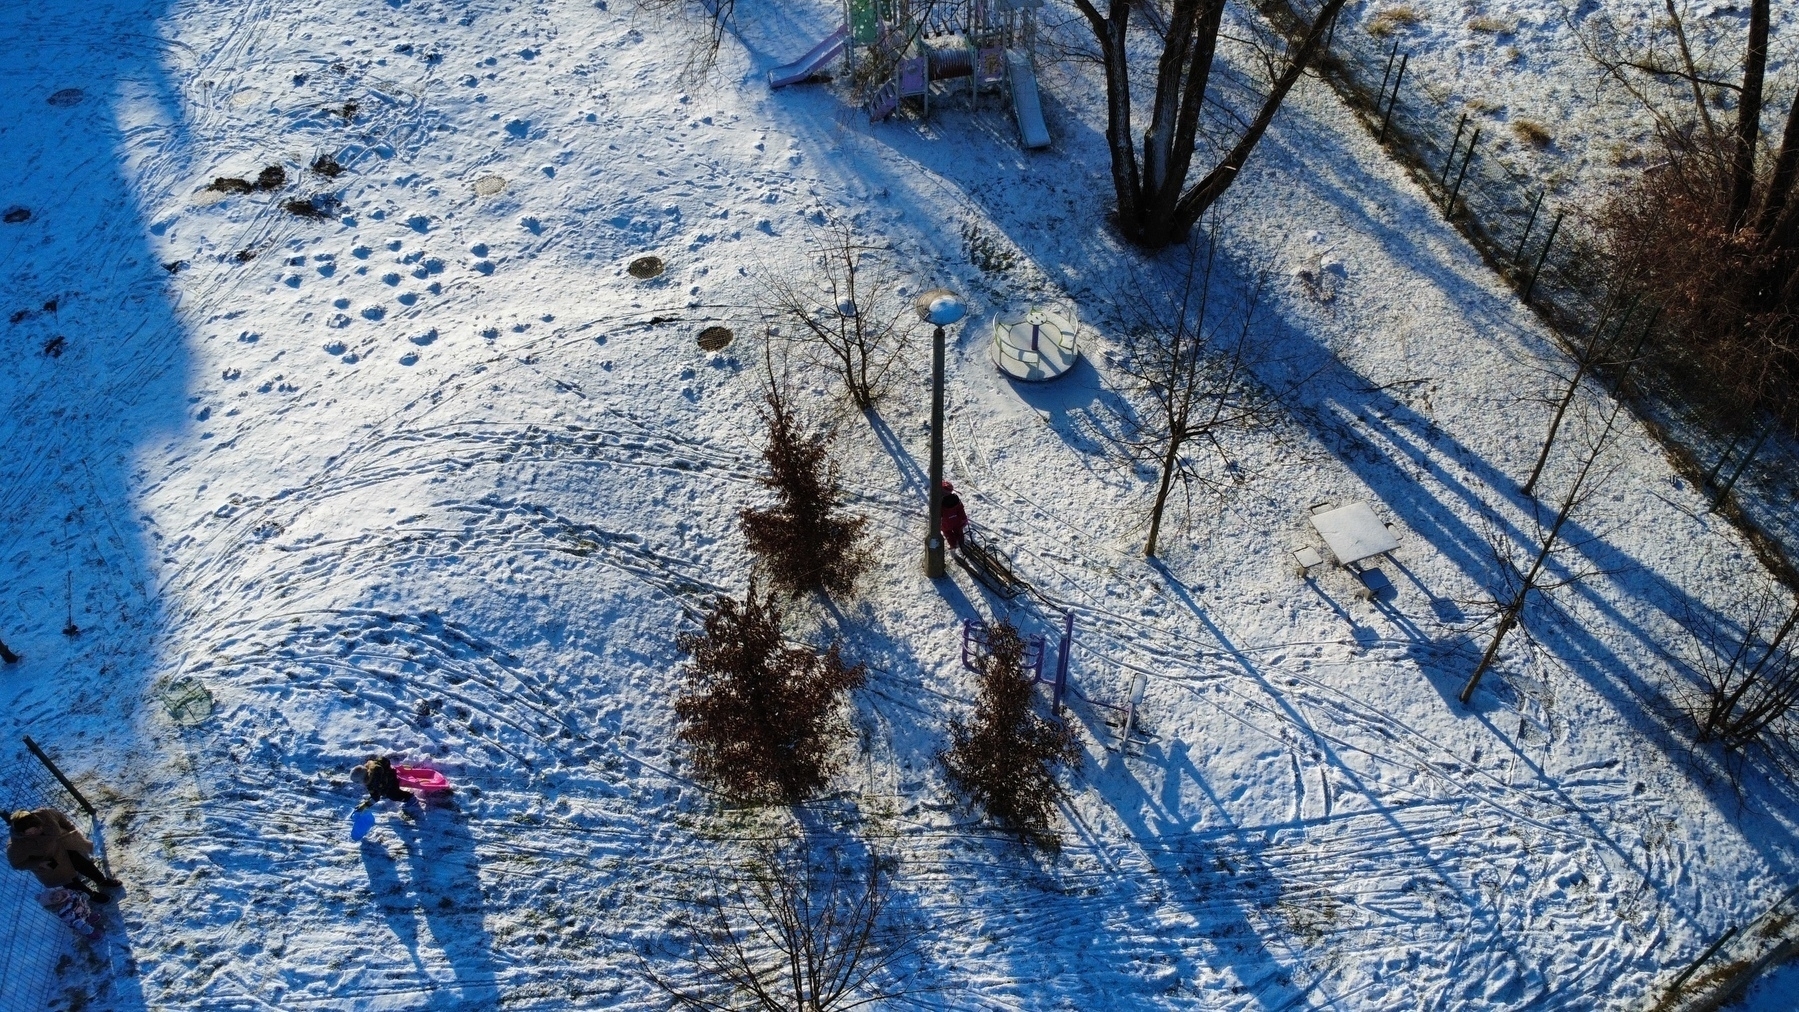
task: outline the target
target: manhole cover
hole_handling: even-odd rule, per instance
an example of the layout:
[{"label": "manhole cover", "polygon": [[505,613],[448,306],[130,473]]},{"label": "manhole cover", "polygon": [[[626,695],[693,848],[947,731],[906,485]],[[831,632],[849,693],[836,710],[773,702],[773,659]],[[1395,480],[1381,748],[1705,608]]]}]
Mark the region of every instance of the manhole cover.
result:
[{"label": "manhole cover", "polygon": [[700,348],[707,351],[717,351],[721,350],[730,344],[734,335],[730,329],[722,326],[711,326],[704,329],[698,334],[697,343]]},{"label": "manhole cover", "polygon": [[635,278],[642,279],[650,279],[658,276],[664,272],[664,262],[657,256],[645,256],[633,260],[627,267],[628,273]]},{"label": "manhole cover", "polygon": [[79,104],[85,99],[85,94],[80,88],[64,88],[50,95],[47,100],[48,104],[58,107],[71,107]]},{"label": "manhole cover", "polygon": [[496,175],[486,175],[477,179],[474,184],[475,192],[481,196],[490,196],[495,195],[503,191],[507,185],[505,179]]},{"label": "manhole cover", "polygon": [[210,717],[213,711],[213,697],[203,684],[188,675],[169,682],[158,694],[160,700],[172,718],[178,723],[189,726],[198,724]]}]

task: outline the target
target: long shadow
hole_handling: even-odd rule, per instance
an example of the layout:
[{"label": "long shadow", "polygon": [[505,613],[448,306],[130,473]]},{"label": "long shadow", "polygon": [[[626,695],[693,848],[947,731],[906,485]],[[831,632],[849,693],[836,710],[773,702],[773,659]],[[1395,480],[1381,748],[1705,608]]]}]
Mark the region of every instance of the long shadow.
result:
[{"label": "long shadow", "polygon": [[466,816],[451,805],[433,805],[422,815],[408,835],[413,878],[426,925],[453,970],[454,998],[440,991],[433,999],[433,1008],[489,1009],[498,1005],[502,992],[497,978],[492,939],[485,923],[487,913],[480,876],[480,862]]},{"label": "long shadow", "polygon": [[[154,591],[160,558],[155,523],[136,502],[145,483],[135,468],[155,468],[161,442],[186,423],[188,385],[193,367],[154,239],[157,194],[132,165],[133,158],[178,163],[190,156],[181,100],[167,70],[185,57],[157,36],[169,0],[48,0],[9,8],[0,29],[9,58],[0,73],[0,334],[9,365],[0,384],[0,462],[9,478],[0,489],[0,553],[7,561],[6,591],[0,599],[0,638],[24,660],[8,667],[0,691],[0,732],[13,741],[30,732],[76,769],[120,769],[122,756],[137,745],[135,713],[158,671],[158,651],[146,648],[163,616]],[[151,1003],[137,974],[141,897],[128,891],[108,920],[108,934],[67,975],[84,1000],[109,1009],[137,1010]],[[106,849],[114,868],[131,880],[133,845],[123,834]],[[119,792],[129,795],[138,781],[128,777]],[[78,750],[76,738],[104,743]]]},{"label": "long shadow", "polygon": [[[416,972],[422,977],[426,971],[420,955],[418,922],[419,900],[409,895],[411,891],[398,875],[397,863],[384,844],[372,836],[360,843],[360,856],[368,877],[370,892],[376,905],[394,938],[406,950]],[[385,951],[386,946],[374,946],[374,951]]]}]

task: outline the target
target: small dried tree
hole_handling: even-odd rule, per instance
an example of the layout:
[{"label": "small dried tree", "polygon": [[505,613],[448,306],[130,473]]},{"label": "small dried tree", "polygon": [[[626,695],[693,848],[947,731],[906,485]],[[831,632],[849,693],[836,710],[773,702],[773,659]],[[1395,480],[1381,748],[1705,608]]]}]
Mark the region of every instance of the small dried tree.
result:
[{"label": "small dried tree", "polygon": [[1553,577],[1551,562],[1563,548],[1569,524],[1578,512],[1602,488],[1609,473],[1605,464],[1623,402],[1611,400],[1601,408],[1604,419],[1601,429],[1575,461],[1573,473],[1552,519],[1542,530],[1538,546],[1528,563],[1521,567],[1513,564],[1503,543],[1494,547],[1509,586],[1496,602],[1494,631],[1477,665],[1458,696],[1461,703],[1468,704],[1486,671],[1493,665],[1508,634],[1520,624],[1526,607],[1533,596],[1554,591],[1597,575],[1599,570],[1580,570]]},{"label": "small dried tree", "polygon": [[1071,729],[1060,718],[1046,718],[1034,712],[1032,681],[1024,668],[1025,644],[1015,627],[1002,621],[988,627],[986,654],[979,663],[981,686],[973,722],[950,721],[951,746],[937,755],[953,788],[966,796],[997,821],[1032,844],[1054,850],[1060,840],[1050,827],[1054,806],[1067,795],[1056,775],[1063,767],[1080,762],[1081,748]]},{"label": "small dried tree", "polygon": [[849,594],[871,559],[866,543],[867,518],[843,511],[845,498],[836,463],[829,457],[830,436],[811,432],[792,404],[784,377],[776,376],[770,358],[758,415],[767,429],[763,458],[770,472],[760,481],[776,493],[777,505],[768,509],[746,507],[740,511],[740,526],[775,587],[795,596],[814,589],[833,594]]},{"label": "small dried tree", "polygon": [[865,869],[854,871],[812,859],[802,842],[766,846],[746,875],[714,875],[709,889],[676,917],[691,940],[691,983],[678,983],[652,972],[651,979],[683,1008],[727,1012],[830,1012],[886,1002],[925,990],[908,982],[920,930],[917,923],[892,915],[890,880],[881,873],[882,859],[871,851]]},{"label": "small dried tree", "polygon": [[823,226],[813,243],[812,272],[802,276],[772,272],[763,278],[773,314],[791,324],[795,342],[813,363],[823,365],[841,378],[855,407],[865,411],[872,409],[884,390],[887,376],[916,318],[907,301],[899,297],[900,279],[890,260],[890,248],[861,235],[849,221],[840,219]]},{"label": "small dried tree", "polygon": [[1697,623],[1692,630],[1699,649],[1698,666],[1704,684],[1703,693],[1690,705],[1698,742],[1716,742],[1726,750],[1739,751],[1756,742],[1785,719],[1799,697],[1799,640],[1793,635],[1799,628],[1799,602],[1787,606],[1773,592],[1742,602],[1747,619],[1734,629],[1726,629],[1722,623]]},{"label": "small dried tree", "polygon": [[692,657],[685,669],[686,685],[674,708],[682,726],[678,737],[691,748],[697,774],[734,797],[753,802],[797,802],[819,790],[830,777],[835,740],[848,730],[842,714],[845,693],[865,681],[865,667],[845,664],[837,643],[824,652],[786,643],[782,631],[782,614],[773,593],[761,597],[753,580],[743,602],[721,596],[705,617],[702,632],[678,635],[677,646]]},{"label": "small dried tree", "polygon": [[1110,438],[1134,463],[1154,465],[1158,475],[1144,555],[1155,557],[1166,509],[1177,485],[1189,499],[1195,486],[1220,487],[1188,452],[1191,444],[1205,443],[1224,466],[1232,463],[1223,440],[1229,435],[1271,424],[1277,403],[1252,371],[1259,349],[1251,334],[1263,282],[1260,276],[1242,299],[1214,305],[1214,273],[1218,242],[1216,218],[1210,226],[1188,239],[1171,274],[1136,275],[1118,303],[1127,317],[1124,354],[1116,363],[1147,410],[1121,412],[1122,435]]}]

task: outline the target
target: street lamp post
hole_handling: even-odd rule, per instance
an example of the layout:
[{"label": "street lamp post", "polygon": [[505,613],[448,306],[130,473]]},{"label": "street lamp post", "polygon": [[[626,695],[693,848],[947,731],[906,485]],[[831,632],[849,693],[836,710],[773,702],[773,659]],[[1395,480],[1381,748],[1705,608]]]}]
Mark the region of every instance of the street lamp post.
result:
[{"label": "street lamp post", "polygon": [[929,578],[941,578],[946,574],[944,544],[941,528],[943,466],[942,462],[943,444],[945,365],[945,328],[961,320],[967,311],[960,297],[950,290],[938,288],[922,293],[914,303],[920,320],[933,325],[932,411],[930,424],[929,507],[929,524],[926,541],[925,571]]}]

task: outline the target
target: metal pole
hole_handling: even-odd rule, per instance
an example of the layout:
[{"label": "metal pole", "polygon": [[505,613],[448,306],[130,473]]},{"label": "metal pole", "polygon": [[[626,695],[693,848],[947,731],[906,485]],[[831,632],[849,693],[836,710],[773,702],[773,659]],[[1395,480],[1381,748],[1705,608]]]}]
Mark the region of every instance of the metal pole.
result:
[{"label": "metal pole", "polygon": [[929,578],[940,578],[946,575],[943,537],[941,532],[942,482],[945,364],[945,329],[941,326],[936,326],[933,335],[932,403],[929,478],[929,525],[926,543],[925,571]]},{"label": "metal pole", "polygon": [[1071,609],[1065,615],[1064,631],[1061,640],[1053,690],[1053,711],[1057,716],[1061,716],[1063,699],[1066,691],[1070,660],[1074,614]]},{"label": "metal pole", "polygon": [[23,737],[23,742],[31,752],[62,785],[88,814],[91,817],[97,818],[97,810],[60,770],[29,735]]},{"label": "metal pole", "polygon": [[1477,127],[1465,156],[1454,187],[1449,196],[1448,202],[1445,210],[1446,216],[1453,218],[1455,211],[1455,204],[1480,137],[1481,130]]},{"label": "metal pole", "polygon": [[1629,358],[1624,360],[1612,389],[1613,397],[1617,396],[1632,370],[1643,354],[1643,350],[1655,324],[1659,318],[1660,306],[1653,308],[1648,321],[1644,327]]},{"label": "metal pole", "polygon": [[1399,43],[1396,38],[1383,71],[1383,78],[1378,91],[1376,104],[1374,112],[1378,115],[1381,111],[1381,106],[1385,99],[1394,61],[1397,56],[1397,48]]},{"label": "metal pole", "polygon": [[1458,124],[1454,139],[1448,153],[1443,170],[1440,174],[1439,185],[1440,190],[1447,188],[1447,175],[1454,162],[1455,156],[1459,148],[1459,140],[1464,131],[1466,123],[1469,117],[1467,113],[1463,113]]},{"label": "metal pole", "polygon": [[1388,104],[1377,143],[1383,143],[1388,130],[1400,88],[1409,60],[1409,53],[1401,57],[1400,67],[1395,79],[1390,100]]},{"label": "metal pole", "polygon": [[1532,229],[1547,190],[1540,190],[1534,201],[1525,226],[1511,260],[1514,270],[1519,265],[1525,244]]},{"label": "metal pole", "polygon": [[1557,214],[1543,248],[1529,277],[1522,297],[1524,302],[1529,303],[1532,292],[1541,270],[1548,256],[1565,211]]},{"label": "metal pole", "polygon": [[1769,425],[1763,431],[1756,441],[1742,458],[1728,480],[1718,491],[1713,500],[1714,509],[1732,490],[1739,479],[1773,431],[1773,426]]}]

